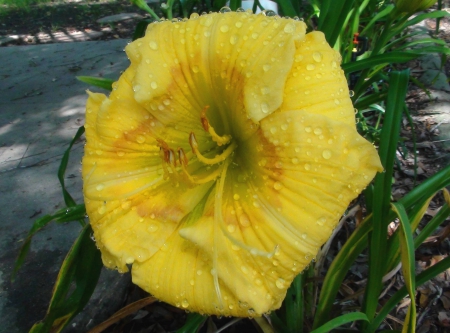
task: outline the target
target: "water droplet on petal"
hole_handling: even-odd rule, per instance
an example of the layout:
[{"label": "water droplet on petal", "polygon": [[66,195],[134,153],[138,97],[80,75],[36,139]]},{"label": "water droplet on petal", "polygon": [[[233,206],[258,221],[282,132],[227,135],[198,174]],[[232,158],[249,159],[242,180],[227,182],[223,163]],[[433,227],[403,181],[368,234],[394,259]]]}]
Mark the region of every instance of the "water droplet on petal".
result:
[{"label": "water droplet on petal", "polygon": [[295,30],[295,25],[293,23],[289,23],[283,28],[285,29],[283,29],[285,33],[293,33]]},{"label": "water droplet on petal", "polygon": [[277,189],[277,191],[282,189],[283,186],[282,185],[280,182],[275,182],[273,186],[276,191]]},{"label": "water droplet on petal", "polygon": [[322,153],[323,158],[326,159],[330,159],[332,155],[332,153],[328,150],[324,150]]},{"label": "water droplet on petal", "polygon": [[263,70],[266,72],[270,70],[271,66],[270,64],[266,64],[264,65],[263,66]]},{"label": "water droplet on petal", "polygon": [[148,227],[147,230],[152,233],[157,231],[159,228],[160,227],[156,224],[155,223],[151,223]]},{"label": "water droplet on petal", "polygon": [[96,186],[96,190],[99,191],[103,190],[105,186],[103,185],[105,184],[99,184]]},{"label": "water droplet on petal", "polygon": [[316,222],[319,226],[323,226],[325,224],[326,220],[326,218],[324,217],[319,218]]},{"label": "water droplet on petal", "polygon": [[146,139],[143,135],[139,135],[136,137],[136,141],[141,144],[145,142],[146,140]]},{"label": "water droplet on petal", "polygon": [[269,111],[269,107],[267,103],[261,103],[260,108],[261,106],[261,111],[264,113],[268,113]]},{"label": "water droplet on petal", "polygon": [[308,64],[306,67],[307,70],[310,71],[314,70],[315,69],[315,65],[313,64]]},{"label": "water droplet on petal", "polygon": [[309,171],[310,169],[311,171],[311,165],[309,164],[305,164],[304,166],[305,170]]},{"label": "water droplet on petal", "polygon": [[318,62],[318,63],[322,61],[322,54],[319,52],[314,52],[312,56],[314,60],[314,61]]},{"label": "water droplet on petal", "polygon": [[153,81],[153,83],[152,81],[150,85],[152,89],[157,89],[158,86],[156,82]]},{"label": "water droplet on petal", "polygon": [[229,26],[227,25],[223,25],[220,27],[220,31],[224,33],[228,32],[229,30]]},{"label": "water droplet on petal", "polygon": [[149,42],[149,47],[153,50],[158,50],[158,46],[157,42],[154,41],[150,41],[152,42]]},{"label": "water droplet on petal", "polygon": [[250,226],[250,221],[248,217],[244,212],[243,214],[241,214],[239,218],[239,222],[243,227],[247,227]]},{"label": "water droplet on petal", "polygon": [[182,307],[184,308],[188,308],[189,306],[189,302],[185,299],[184,298],[181,304]]},{"label": "water droplet on petal", "polygon": [[239,194],[234,194],[233,197],[234,200],[239,200],[240,198]]},{"label": "water droplet on petal", "polygon": [[275,283],[277,288],[281,289],[285,288],[285,280],[281,278],[279,278],[275,281],[277,282]]},{"label": "water droplet on petal", "polygon": [[228,232],[232,233],[234,232],[236,228],[235,225],[231,224],[230,223],[227,227]]}]

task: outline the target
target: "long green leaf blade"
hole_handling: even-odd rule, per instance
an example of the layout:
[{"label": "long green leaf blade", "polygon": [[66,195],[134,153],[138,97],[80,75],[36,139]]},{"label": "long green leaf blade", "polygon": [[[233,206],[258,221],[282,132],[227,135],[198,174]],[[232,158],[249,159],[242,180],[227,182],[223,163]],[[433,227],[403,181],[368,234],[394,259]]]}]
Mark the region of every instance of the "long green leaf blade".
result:
[{"label": "long green leaf blade", "polygon": [[106,78],[93,77],[89,76],[76,76],[76,78],[80,81],[88,84],[94,86],[110,91],[112,91],[112,85],[114,82],[114,80]]},{"label": "long green leaf blade", "polygon": [[393,72],[390,77],[390,85],[388,93],[387,104],[383,125],[379,150],[380,159],[385,171],[377,175],[375,179],[372,209],[373,207],[373,231],[369,240],[369,272],[366,290],[362,309],[370,321],[374,317],[378,303],[378,299],[382,286],[382,278],[385,273],[386,261],[385,263],[387,240],[387,228],[389,220],[391,191],[393,170],[395,162],[396,152],[400,131],[402,112],[404,107],[409,78],[409,70],[399,72]]},{"label": "long green leaf blade", "polygon": [[[86,225],[75,242],[65,259],[60,270],[54,287],[53,294],[46,316],[42,321],[37,323],[31,328],[30,333],[60,333],[74,317],[84,308],[91,296],[97,283],[102,267],[101,255],[94,242],[91,238],[92,230],[90,225]],[[73,291],[73,285],[76,287]]]},{"label": "long green leaf blade", "polygon": [[392,208],[397,214],[400,220],[400,237],[402,264],[402,269],[406,288],[407,288],[411,301],[403,329],[403,333],[415,333],[416,314],[415,293],[415,251],[412,231],[409,219],[404,207],[402,204],[397,202],[398,203],[392,203]]},{"label": "long green leaf blade", "polygon": [[348,313],[341,316],[333,319],[331,320],[327,323],[318,328],[310,332],[313,333],[327,333],[331,331],[331,330],[339,327],[350,322],[355,322],[353,321],[361,320],[368,321],[367,317],[364,313],[360,312],[351,312],[353,313]]}]

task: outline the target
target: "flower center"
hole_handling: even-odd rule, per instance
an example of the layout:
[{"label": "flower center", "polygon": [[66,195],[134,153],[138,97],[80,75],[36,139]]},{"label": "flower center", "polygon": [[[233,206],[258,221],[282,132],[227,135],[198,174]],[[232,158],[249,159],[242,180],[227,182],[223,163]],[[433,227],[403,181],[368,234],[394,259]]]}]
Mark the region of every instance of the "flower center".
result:
[{"label": "flower center", "polygon": [[[209,106],[206,106],[201,113],[200,121],[204,130],[210,134],[212,140],[220,147],[225,146],[221,153],[211,157],[207,157],[201,152],[194,131],[189,134],[189,143],[193,153],[199,161],[203,163],[208,171],[205,175],[197,176],[190,173],[187,168],[189,161],[183,148],[178,147],[176,152],[162,139],[157,139],[160,150],[160,155],[163,163],[162,164],[165,179],[171,178],[178,183],[181,180],[192,186],[209,182],[215,180],[226,172],[227,168],[231,161],[233,154],[237,147],[236,141],[232,139],[231,135],[226,134],[221,136],[217,134],[214,128],[207,119],[206,112]],[[213,170],[209,171],[212,166],[216,166]]]}]

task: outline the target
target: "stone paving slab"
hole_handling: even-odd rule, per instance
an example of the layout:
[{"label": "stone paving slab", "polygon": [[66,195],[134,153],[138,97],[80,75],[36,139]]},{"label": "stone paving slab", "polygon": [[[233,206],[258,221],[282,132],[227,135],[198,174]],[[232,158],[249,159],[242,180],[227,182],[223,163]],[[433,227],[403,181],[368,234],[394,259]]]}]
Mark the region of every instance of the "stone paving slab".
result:
[{"label": "stone paving slab", "polygon": [[[57,175],[60,159],[79,126],[83,124],[87,85],[76,80],[75,75],[86,75],[116,78],[129,64],[123,50],[128,41],[124,40],[70,43],[8,47],[0,48],[0,250],[0,331],[12,333],[27,332],[34,322],[43,318],[50,299],[53,284],[62,261],[82,228],[75,222],[62,225],[51,224],[35,237],[26,263],[13,284],[10,279],[15,259],[26,235],[35,219],[64,206]],[[69,332],[84,332],[116,311],[130,277],[106,270],[86,316],[77,318]],[[80,140],[74,146],[65,181],[69,191],[77,202],[82,202],[80,166],[84,140]],[[107,309],[98,308],[100,304],[107,305]]]}]

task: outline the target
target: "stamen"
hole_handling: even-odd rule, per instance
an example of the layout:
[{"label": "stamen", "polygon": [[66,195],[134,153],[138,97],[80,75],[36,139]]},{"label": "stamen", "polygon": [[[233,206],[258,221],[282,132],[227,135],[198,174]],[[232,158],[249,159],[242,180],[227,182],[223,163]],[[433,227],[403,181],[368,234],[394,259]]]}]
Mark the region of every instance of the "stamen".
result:
[{"label": "stamen", "polygon": [[209,107],[210,106],[205,106],[201,114],[201,122],[204,129],[210,134],[213,141],[217,143],[218,146],[221,146],[230,142],[232,138],[230,135],[225,135],[221,136],[216,133],[214,129],[210,124],[206,116],[206,112]]},{"label": "stamen", "polygon": [[206,164],[216,164],[225,160],[226,160],[237,147],[237,143],[233,141],[222,153],[213,158],[208,158],[203,156],[198,149],[198,144],[196,140],[195,135],[192,131],[189,138],[189,142],[194,153],[200,161]]},{"label": "stamen", "polygon": [[188,164],[188,160],[183,149],[182,148],[178,148],[179,161],[183,172],[184,174],[191,183],[196,184],[203,184],[214,180],[218,178],[221,173],[223,167],[219,167],[215,170],[207,175],[207,176],[203,178],[199,178],[194,176],[191,176],[186,168]]}]

